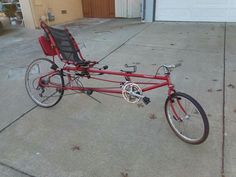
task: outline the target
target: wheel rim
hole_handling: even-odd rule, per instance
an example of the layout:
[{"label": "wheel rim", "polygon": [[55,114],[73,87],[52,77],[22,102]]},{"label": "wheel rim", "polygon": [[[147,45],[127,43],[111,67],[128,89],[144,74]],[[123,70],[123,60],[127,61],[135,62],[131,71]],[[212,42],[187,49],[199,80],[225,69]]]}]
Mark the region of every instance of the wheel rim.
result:
[{"label": "wheel rim", "polygon": [[[42,60],[37,60],[30,65],[27,70],[26,75],[26,88],[29,95],[35,103],[41,106],[45,107],[49,107],[55,105],[60,99],[62,95],[62,90],[60,89],[49,87],[43,87],[39,86],[39,78],[46,75],[46,74],[51,72],[55,70],[51,69],[52,63],[49,61],[41,59]],[[49,78],[48,76],[44,78],[43,77],[43,82],[47,83],[48,82],[54,83],[61,86],[63,85],[63,82],[59,73],[55,74]]]},{"label": "wheel rim", "polygon": [[[178,97],[173,97],[171,98],[173,99],[168,101],[167,110],[167,115],[171,126],[176,133],[183,139],[189,142],[197,142],[201,140],[204,136],[205,127],[204,126],[204,122],[201,114],[197,107],[188,99],[182,96],[176,96]],[[180,119],[180,120],[177,119],[175,115],[173,110],[170,105],[171,103],[169,102],[172,102],[174,108],[176,112]],[[178,103],[177,98],[184,109],[186,111],[185,112],[182,110]]]}]

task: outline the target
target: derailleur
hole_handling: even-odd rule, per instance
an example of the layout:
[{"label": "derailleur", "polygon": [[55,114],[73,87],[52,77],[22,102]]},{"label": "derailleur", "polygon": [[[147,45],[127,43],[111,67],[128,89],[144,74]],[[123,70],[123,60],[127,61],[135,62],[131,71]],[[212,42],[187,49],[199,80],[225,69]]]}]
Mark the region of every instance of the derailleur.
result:
[{"label": "derailleur", "polygon": [[[36,87],[36,90],[40,91],[39,92],[39,96],[42,98],[45,91],[44,85],[43,87],[41,84],[37,84],[39,85]],[[45,78],[41,80],[41,83],[45,85],[49,83],[49,81],[50,83],[49,78]]]},{"label": "derailleur", "polygon": [[36,90],[40,91],[39,92],[38,96],[39,95],[42,99],[43,95],[43,94],[45,91],[44,87],[40,86],[37,86]]}]

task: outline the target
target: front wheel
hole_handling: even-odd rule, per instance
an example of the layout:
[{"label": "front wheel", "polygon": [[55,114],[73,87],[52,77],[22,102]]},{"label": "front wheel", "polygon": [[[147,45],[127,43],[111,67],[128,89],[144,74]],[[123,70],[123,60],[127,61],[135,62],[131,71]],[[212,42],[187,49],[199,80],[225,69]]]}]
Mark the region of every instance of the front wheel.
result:
[{"label": "front wheel", "polygon": [[166,99],[165,106],[165,114],[168,122],[170,126],[176,135],[182,140],[187,143],[194,144],[200,144],[204,142],[207,138],[209,133],[209,125],[207,117],[205,112],[201,106],[195,99],[188,95],[184,93],[183,93],[178,92],[174,93]]}]

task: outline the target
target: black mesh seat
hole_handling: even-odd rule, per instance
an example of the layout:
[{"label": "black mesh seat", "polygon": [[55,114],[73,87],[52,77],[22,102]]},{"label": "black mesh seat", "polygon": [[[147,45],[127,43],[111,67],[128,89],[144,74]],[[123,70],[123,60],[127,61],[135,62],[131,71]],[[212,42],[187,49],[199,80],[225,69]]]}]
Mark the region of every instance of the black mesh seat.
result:
[{"label": "black mesh seat", "polygon": [[56,44],[56,46],[59,50],[64,61],[65,60],[71,62],[75,63],[74,64],[83,66],[87,65],[87,62],[79,57],[78,53],[74,45],[73,40],[71,37],[71,35],[68,30],[64,29],[57,29],[50,27],[48,27],[49,32],[50,32],[54,39]]}]

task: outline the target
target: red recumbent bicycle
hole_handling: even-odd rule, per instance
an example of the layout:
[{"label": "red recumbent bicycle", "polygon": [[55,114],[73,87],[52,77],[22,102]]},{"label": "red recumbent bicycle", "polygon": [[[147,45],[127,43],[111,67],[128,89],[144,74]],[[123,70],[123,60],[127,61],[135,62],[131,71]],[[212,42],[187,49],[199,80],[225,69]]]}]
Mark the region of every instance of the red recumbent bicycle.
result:
[{"label": "red recumbent bicycle", "polygon": [[[41,22],[41,26],[47,35],[39,37],[39,41],[46,56],[52,56],[52,60],[41,58],[35,60],[28,66],[25,77],[25,83],[27,91],[31,99],[39,106],[48,108],[57,104],[61,99],[65,90],[79,91],[90,95],[94,92],[98,92],[114,94],[122,94],[123,98],[130,103],[136,103],[142,100],[147,105],[151,100],[142,93],[165,86],[168,87],[168,96],[165,103],[165,115],[170,126],[176,135],[182,140],[191,144],[199,144],[203,142],[207,139],[209,132],[209,123],[205,112],[199,103],[193,98],[187,94],[175,91],[174,86],[171,82],[170,75],[171,71],[181,64],[175,65],[163,65],[158,68],[155,75],[136,74],[137,67],[125,65],[125,67],[129,68],[129,71],[120,70],[120,72],[107,70],[109,66],[104,66],[100,68],[94,66],[99,63],[95,61],[86,61],[83,57],[79,48],[75,40],[68,30],[69,29],[56,29],[48,26],[43,22]],[[84,87],[81,81],[83,79],[88,81],[93,80],[100,81],[104,86],[104,83],[115,85],[117,87]],[[54,58],[57,54],[63,65],[59,67],[56,63]],[[153,80],[153,82],[148,82],[134,81],[134,78],[146,80]],[[121,81],[105,78],[109,76],[117,76]],[[159,75],[158,71],[164,68],[164,73]]]}]

